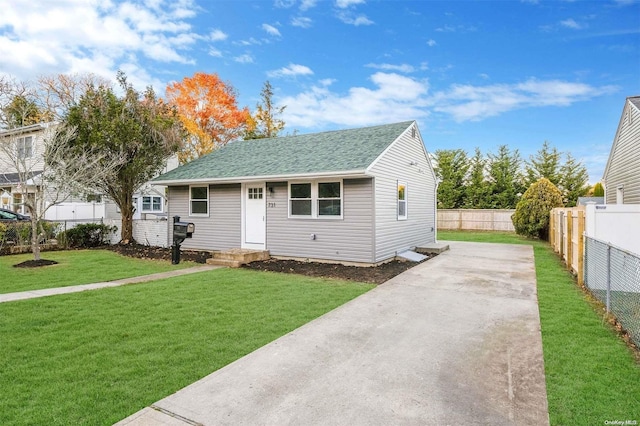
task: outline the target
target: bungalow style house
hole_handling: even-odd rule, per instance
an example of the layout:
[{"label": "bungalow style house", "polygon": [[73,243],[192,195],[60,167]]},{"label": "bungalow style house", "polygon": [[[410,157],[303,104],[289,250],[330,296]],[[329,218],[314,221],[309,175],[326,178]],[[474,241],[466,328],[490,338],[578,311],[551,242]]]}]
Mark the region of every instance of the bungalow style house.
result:
[{"label": "bungalow style house", "polygon": [[268,250],[273,257],[375,264],[391,259],[400,252],[435,242],[436,212],[436,177],[416,123],[409,121],[372,127],[273,138],[233,142],[220,149],[157,177],[152,183],[168,186],[168,214],[195,224],[195,233],[182,244],[184,248],[216,251],[238,248]]},{"label": "bungalow style house", "polygon": [[622,114],[613,143],[604,173],[603,180],[605,191],[605,204],[640,204],[640,96],[633,96],[626,99]]}]

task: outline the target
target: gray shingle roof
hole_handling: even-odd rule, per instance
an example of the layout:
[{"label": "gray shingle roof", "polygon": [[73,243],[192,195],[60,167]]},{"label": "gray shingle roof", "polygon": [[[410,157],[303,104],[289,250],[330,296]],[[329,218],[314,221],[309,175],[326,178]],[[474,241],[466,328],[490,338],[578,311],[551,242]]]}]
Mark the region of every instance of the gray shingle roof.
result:
[{"label": "gray shingle roof", "polygon": [[207,180],[219,180],[237,178],[287,176],[318,173],[330,173],[364,171],[381,153],[405,131],[413,122],[407,121],[398,123],[363,128],[263,139],[233,142],[220,149],[157,177],[155,182]]}]

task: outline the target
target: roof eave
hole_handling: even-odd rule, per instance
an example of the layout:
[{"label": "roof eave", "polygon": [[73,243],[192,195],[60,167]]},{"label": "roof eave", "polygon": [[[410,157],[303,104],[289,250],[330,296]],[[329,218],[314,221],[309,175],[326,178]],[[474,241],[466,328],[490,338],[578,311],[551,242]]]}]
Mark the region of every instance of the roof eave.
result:
[{"label": "roof eave", "polygon": [[277,175],[248,176],[240,177],[210,178],[180,179],[155,180],[150,183],[156,185],[174,186],[181,185],[208,184],[240,183],[247,182],[270,181],[278,181],[304,179],[319,179],[335,177],[350,178],[365,177],[369,176],[366,170],[351,170],[347,171],[316,172],[299,174]]}]

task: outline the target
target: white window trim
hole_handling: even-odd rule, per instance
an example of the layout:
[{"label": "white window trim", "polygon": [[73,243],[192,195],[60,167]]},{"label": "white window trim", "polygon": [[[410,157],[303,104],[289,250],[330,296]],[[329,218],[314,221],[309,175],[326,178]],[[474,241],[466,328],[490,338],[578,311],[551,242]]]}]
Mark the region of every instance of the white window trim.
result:
[{"label": "white window trim", "polygon": [[[288,218],[292,219],[315,220],[342,220],[344,213],[344,184],[343,179],[324,179],[320,180],[288,181],[288,197],[287,201],[288,207]],[[340,183],[340,215],[319,215],[318,213],[319,197],[318,184],[323,183],[334,183],[336,182]],[[311,215],[293,215],[291,212],[291,184],[311,184]]]},{"label": "white window trim", "polygon": [[[164,211],[164,202],[163,197],[155,195],[156,196],[150,195],[146,196],[142,196],[140,197],[141,203],[140,207],[141,209],[141,213],[163,213]],[[160,201],[160,209],[158,210],[153,209],[153,204],[154,206],[153,199],[157,197]],[[144,209],[144,198],[150,198],[150,203],[151,209]]]},{"label": "white window trim", "polygon": [[[198,217],[209,217],[210,205],[210,192],[209,185],[189,185],[189,216]],[[207,213],[192,213],[192,201],[206,201],[207,205]],[[206,188],[207,192],[207,196],[206,200],[204,199],[191,199],[192,193],[192,188]]]},{"label": "white window trim", "polygon": [[[405,182],[401,181],[397,181],[396,193],[397,221],[404,221],[408,219],[408,186]],[[405,189],[404,194],[404,200],[400,200],[398,194],[400,186],[404,186]],[[404,201],[404,215],[400,215],[400,203]]]},{"label": "white window trim", "polygon": [[[17,158],[22,159],[33,158],[34,144],[34,140],[33,136],[25,136],[17,139]],[[27,153],[27,139],[29,139],[29,146],[28,144],[29,149],[28,156]]]}]

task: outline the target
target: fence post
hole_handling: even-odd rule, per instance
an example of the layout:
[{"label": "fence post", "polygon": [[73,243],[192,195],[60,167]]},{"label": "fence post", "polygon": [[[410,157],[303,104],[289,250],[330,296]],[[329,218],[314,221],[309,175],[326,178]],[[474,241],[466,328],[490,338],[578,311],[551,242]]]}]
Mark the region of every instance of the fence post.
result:
[{"label": "fence post", "polygon": [[610,300],[611,278],[611,246],[607,245],[607,280],[606,303],[606,308],[607,314],[610,310]]},{"label": "fence post", "polygon": [[579,210],[578,213],[578,271],[577,270],[578,283],[580,286],[584,285],[584,264],[585,250],[584,241],[585,219],[585,210]]},{"label": "fence post", "polygon": [[551,209],[551,213],[549,213],[549,245],[550,243],[552,248],[553,246],[553,250],[554,252],[556,247],[555,242],[556,224],[556,220],[555,209]]},{"label": "fence post", "polygon": [[573,266],[573,211],[569,209],[567,216],[567,253],[566,264],[570,272]]}]

